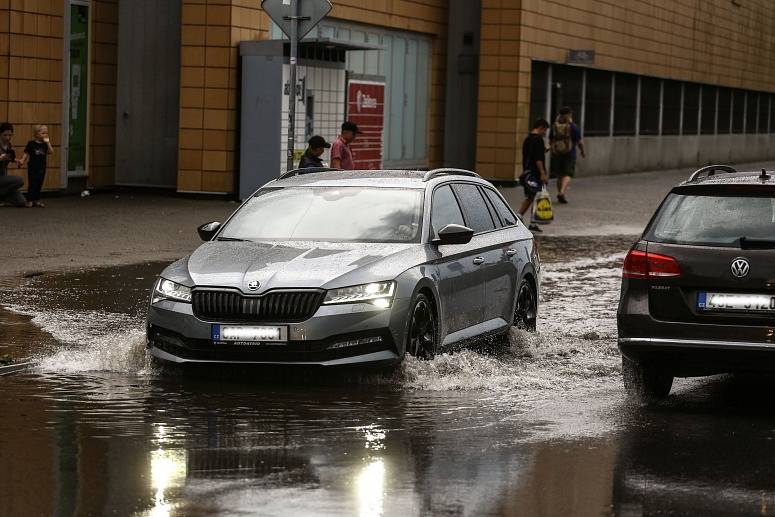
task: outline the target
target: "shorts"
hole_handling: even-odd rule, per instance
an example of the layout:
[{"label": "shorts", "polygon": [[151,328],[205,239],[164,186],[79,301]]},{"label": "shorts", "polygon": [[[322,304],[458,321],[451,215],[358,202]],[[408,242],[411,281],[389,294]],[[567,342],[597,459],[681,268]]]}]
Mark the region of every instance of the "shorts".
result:
[{"label": "shorts", "polygon": [[542,188],[540,181],[535,179],[534,177],[526,173],[520,179],[520,183],[522,184],[525,196],[531,200]]},{"label": "shorts", "polygon": [[567,154],[555,154],[551,155],[550,172],[552,177],[574,177],[575,171],[576,158],[569,153]]}]

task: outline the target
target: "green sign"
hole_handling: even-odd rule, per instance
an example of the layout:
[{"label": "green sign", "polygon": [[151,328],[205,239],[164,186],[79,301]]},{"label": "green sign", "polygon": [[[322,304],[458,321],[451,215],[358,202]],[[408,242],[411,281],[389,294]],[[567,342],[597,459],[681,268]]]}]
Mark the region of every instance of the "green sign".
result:
[{"label": "green sign", "polygon": [[86,166],[87,107],[88,75],[88,45],[89,7],[82,5],[70,5],[70,29],[69,36],[70,40],[69,89],[68,118],[69,122],[68,145],[68,171],[85,172]]}]

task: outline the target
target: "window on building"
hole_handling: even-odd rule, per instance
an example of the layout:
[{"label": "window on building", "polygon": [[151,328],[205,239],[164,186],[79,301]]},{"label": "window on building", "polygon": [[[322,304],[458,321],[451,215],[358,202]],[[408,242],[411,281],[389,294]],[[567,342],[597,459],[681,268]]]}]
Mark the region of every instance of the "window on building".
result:
[{"label": "window on building", "polygon": [[759,97],[758,93],[749,91],[746,95],[747,96],[746,111],[746,133],[752,134],[757,132],[758,114],[758,105]]},{"label": "window on building", "polygon": [[760,133],[767,133],[768,131],[769,114],[770,110],[769,101],[769,95],[764,93],[759,93],[758,123],[757,132]]},{"label": "window on building", "polygon": [[716,87],[704,85],[701,92],[701,134],[715,134],[717,97],[717,89]]},{"label": "window on building", "polygon": [[571,108],[573,112],[575,121],[580,121],[581,117],[583,82],[583,70],[577,67],[561,65],[552,65],[552,96],[550,113],[552,114],[552,119],[557,116],[559,109],[566,106]]},{"label": "window on building", "polygon": [[616,79],[614,92],[614,122],[613,135],[634,135],[636,128],[636,117],[638,94],[638,76],[627,74],[616,74]]},{"label": "window on building", "polygon": [[531,98],[530,121],[531,125],[536,120],[540,118],[546,118],[547,88],[549,64],[542,62],[533,61],[531,69]]},{"label": "window on building", "polygon": [[769,133],[775,133],[775,95],[770,95],[770,116]]},{"label": "window on building", "polygon": [[731,90],[727,88],[718,88],[718,118],[717,116],[718,123],[717,134],[726,134],[730,133],[731,121],[731,107],[732,97]]},{"label": "window on building", "polygon": [[733,90],[732,111],[732,133],[743,133],[745,128],[745,102],[746,98],[745,91],[741,90]]},{"label": "window on building", "polygon": [[586,79],[586,84],[585,123],[583,132],[585,136],[608,136],[610,132],[611,98],[612,73],[598,70],[587,70]]},{"label": "window on building", "polygon": [[683,134],[690,135],[698,134],[699,119],[700,85],[692,83],[684,83],[683,112]]},{"label": "window on building", "polygon": [[661,87],[662,81],[659,79],[647,77],[641,78],[640,101],[640,135],[659,135],[659,130]]},{"label": "window on building", "polygon": [[665,80],[663,86],[664,90],[663,99],[663,112],[662,135],[676,135],[680,133],[681,111],[681,105],[682,85],[679,81]]}]

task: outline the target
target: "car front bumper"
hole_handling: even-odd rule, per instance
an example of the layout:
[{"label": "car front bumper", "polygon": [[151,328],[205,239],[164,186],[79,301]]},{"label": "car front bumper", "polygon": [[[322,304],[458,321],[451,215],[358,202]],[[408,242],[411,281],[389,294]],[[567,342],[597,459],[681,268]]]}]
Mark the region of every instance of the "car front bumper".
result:
[{"label": "car front bumper", "polygon": [[193,315],[191,304],[164,300],[151,305],[149,309],[147,328],[147,344],[151,354],[162,361],[181,364],[267,365],[352,366],[398,363],[403,356],[405,337],[407,332],[406,321],[409,310],[409,300],[395,299],[390,309],[380,309],[368,304],[325,305],[320,307],[312,318],[300,323],[268,322],[255,323],[260,325],[283,326],[288,327],[288,342],[280,344],[267,343],[246,345],[218,344],[212,342],[212,325],[229,322],[204,321]]}]

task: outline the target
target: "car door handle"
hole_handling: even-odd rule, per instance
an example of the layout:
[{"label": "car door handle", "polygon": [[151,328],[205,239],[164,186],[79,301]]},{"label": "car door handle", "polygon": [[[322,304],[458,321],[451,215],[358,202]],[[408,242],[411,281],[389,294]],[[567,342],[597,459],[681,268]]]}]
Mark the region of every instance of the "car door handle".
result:
[{"label": "car door handle", "polygon": [[486,260],[482,257],[477,257],[473,259],[474,266],[475,265],[480,265],[484,263],[485,261]]},{"label": "car door handle", "polygon": [[517,250],[515,249],[509,249],[506,251],[506,255],[510,257],[515,255],[517,254]]}]

